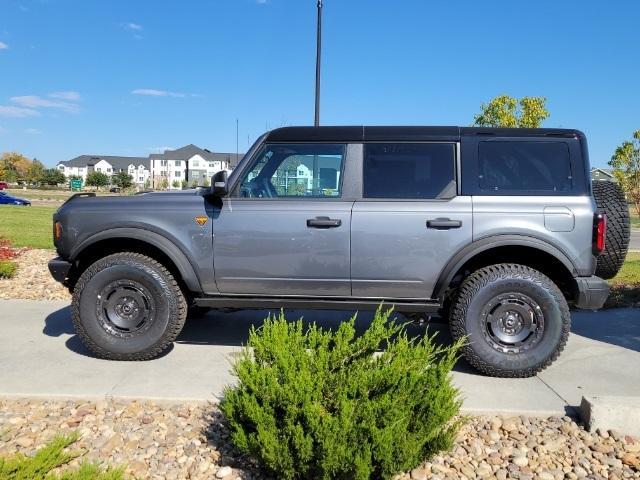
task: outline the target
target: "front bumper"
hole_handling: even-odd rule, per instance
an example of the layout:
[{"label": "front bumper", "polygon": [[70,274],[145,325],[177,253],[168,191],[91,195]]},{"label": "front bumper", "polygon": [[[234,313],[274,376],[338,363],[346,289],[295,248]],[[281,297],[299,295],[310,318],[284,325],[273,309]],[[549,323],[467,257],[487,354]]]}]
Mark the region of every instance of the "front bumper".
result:
[{"label": "front bumper", "polygon": [[63,284],[68,277],[68,273],[72,265],[71,263],[65,260],[60,257],[56,257],[48,262],[48,267],[51,274],[54,279]]},{"label": "front bumper", "polygon": [[589,277],[577,277],[576,280],[578,289],[578,293],[575,306],[581,309],[587,309],[596,310],[602,308],[609,294],[609,286],[607,282],[599,277],[595,276],[591,276]]}]

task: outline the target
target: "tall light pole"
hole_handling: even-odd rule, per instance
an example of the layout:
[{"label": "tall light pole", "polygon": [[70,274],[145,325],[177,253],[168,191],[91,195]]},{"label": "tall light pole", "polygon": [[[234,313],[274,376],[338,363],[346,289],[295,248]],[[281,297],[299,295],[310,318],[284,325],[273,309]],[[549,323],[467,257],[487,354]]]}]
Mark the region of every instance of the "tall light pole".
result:
[{"label": "tall light pole", "polygon": [[319,126],[320,120],[320,85],[321,63],[322,26],[322,16],[323,0],[317,0],[317,40],[316,63],[315,95],[315,109],[314,126]]}]

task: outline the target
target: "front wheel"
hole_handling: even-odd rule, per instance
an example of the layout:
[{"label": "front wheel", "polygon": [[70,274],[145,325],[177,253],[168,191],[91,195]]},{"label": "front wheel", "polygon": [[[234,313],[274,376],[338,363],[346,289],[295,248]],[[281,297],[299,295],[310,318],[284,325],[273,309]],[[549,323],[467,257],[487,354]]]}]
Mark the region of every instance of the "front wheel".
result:
[{"label": "front wheel", "polygon": [[124,252],[110,255],[95,262],[81,275],[75,287],[72,302],[72,316],[75,329],[85,345],[100,358],[119,360],[146,360],[156,357],[170,346],[183,328],[187,312],[187,306],[183,293],[169,271],[156,260],[138,253]]},{"label": "front wheel", "polygon": [[467,337],[462,352],[466,360],[484,374],[497,377],[531,377],[547,367],[559,356],[567,341],[570,329],[570,313],[566,300],[556,285],[547,277],[538,271],[525,266],[513,264],[499,264],[483,268],[473,273],[462,283],[450,314],[450,327],[454,340]]}]

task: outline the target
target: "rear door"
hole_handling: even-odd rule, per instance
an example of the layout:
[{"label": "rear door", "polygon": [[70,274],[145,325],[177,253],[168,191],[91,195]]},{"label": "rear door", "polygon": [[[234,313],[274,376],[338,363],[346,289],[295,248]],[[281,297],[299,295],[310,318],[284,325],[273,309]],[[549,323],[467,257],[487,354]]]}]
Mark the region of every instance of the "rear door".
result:
[{"label": "rear door", "polygon": [[343,144],[266,144],[256,155],[240,179],[238,188],[226,198],[218,217],[213,219],[214,251],[214,267],[217,287],[221,293],[238,294],[322,296],[350,296],[350,224],[353,199],[344,198],[343,176],[347,147]]},{"label": "rear door", "polygon": [[365,143],[362,170],[362,199],[355,202],[352,213],[351,248],[352,295],[358,297],[409,298],[423,299],[430,298],[438,277],[448,260],[472,239],[472,210],[471,197],[459,196],[456,170],[457,144],[445,142],[431,143],[386,143]]}]

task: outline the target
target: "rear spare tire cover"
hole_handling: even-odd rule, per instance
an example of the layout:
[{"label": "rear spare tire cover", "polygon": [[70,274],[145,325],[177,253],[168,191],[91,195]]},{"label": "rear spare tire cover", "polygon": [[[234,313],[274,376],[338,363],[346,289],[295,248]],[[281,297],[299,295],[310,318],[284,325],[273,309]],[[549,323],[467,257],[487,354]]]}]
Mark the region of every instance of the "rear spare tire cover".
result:
[{"label": "rear spare tire cover", "polygon": [[593,192],[599,213],[605,213],[607,217],[606,242],[604,251],[597,259],[596,275],[604,279],[613,278],[621,268],[626,256],[630,239],[630,223],[628,206],[623,191],[617,183],[609,181],[592,181]]}]

